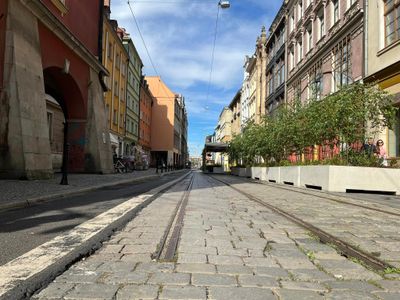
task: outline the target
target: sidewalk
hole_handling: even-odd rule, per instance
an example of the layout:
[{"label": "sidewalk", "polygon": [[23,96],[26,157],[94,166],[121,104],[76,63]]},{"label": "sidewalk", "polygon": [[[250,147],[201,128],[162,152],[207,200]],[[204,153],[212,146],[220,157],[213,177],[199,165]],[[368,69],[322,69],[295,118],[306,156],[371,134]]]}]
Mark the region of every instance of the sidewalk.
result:
[{"label": "sidewalk", "polygon": [[115,185],[132,182],[148,178],[154,178],[177,171],[156,174],[156,169],[152,168],[145,171],[135,171],[131,173],[99,175],[101,174],[68,174],[69,185],[60,185],[61,178],[61,174],[57,173],[53,179],[47,180],[35,180],[31,181],[19,180],[0,180],[0,211],[26,206],[53,198],[76,194]]}]

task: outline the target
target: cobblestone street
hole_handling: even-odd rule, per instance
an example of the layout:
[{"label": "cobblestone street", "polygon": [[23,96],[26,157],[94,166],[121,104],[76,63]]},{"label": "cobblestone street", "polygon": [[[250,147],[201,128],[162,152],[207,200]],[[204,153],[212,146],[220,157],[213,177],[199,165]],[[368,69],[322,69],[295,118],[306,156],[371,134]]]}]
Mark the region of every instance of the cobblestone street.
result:
[{"label": "cobblestone street", "polygon": [[[114,235],[96,253],[72,266],[33,298],[43,299],[400,299],[400,282],[396,276],[385,277],[366,268],[360,264],[342,256],[332,247],[322,244],[302,228],[256,203],[252,202],[234,190],[205,175],[194,173],[194,180],[187,207],[176,257],[171,261],[153,261],[152,254],[156,252],[170,218],[187,185],[187,180],[177,185],[150,204],[122,230]],[[269,198],[280,199],[286,193],[276,188],[260,185],[254,192],[268,191]]]}]

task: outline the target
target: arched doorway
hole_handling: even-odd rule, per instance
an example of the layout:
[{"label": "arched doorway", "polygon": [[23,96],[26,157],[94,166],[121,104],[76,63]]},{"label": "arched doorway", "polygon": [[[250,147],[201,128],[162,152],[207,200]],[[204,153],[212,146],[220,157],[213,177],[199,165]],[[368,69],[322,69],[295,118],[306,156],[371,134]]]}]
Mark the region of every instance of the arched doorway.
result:
[{"label": "arched doorway", "polygon": [[50,98],[57,102],[62,111],[67,129],[67,135],[64,140],[68,143],[69,147],[68,156],[68,170],[71,172],[83,172],[85,169],[85,154],[86,134],[87,112],[86,103],[78,86],[73,77],[60,68],[58,67],[50,67],[43,70],[44,77],[45,91],[49,98]]}]

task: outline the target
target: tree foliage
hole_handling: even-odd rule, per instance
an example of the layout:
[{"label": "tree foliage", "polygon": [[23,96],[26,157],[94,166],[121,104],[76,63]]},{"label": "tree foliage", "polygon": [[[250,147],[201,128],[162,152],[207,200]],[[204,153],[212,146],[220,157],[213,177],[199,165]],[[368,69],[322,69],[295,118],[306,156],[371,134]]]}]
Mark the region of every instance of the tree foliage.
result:
[{"label": "tree foliage", "polygon": [[[343,148],[350,149],[350,146],[364,141],[367,136],[373,136],[382,131],[385,127],[392,128],[395,122],[395,116],[398,108],[393,106],[392,97],[386,92],[380,89],[375,85],[367,85],[356,83],[345,87],[321,100],[311,99],[306,104],[299,101],[283,106],[271,117],[267,117],[259,124],[249,123],[242,134],[234,137],[229,146],[229,154],[232,161],[240,162],[245,165],[252,165],[256,156],[262,156],[264,161],[278,163],[287,159],[290,154],[295,153],[300,156],[306,149],[315,145],[326,145]],[[346,151],[347,158],[350,150]]]}]

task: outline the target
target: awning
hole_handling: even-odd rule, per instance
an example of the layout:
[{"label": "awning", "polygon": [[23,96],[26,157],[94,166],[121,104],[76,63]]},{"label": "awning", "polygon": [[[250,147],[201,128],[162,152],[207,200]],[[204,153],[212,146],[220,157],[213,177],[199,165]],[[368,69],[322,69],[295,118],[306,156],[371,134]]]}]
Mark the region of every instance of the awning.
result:
[{"label": "awning", "polygon": [[119,143],[118,136],[114,135],[115,134],[110,133],[110,143],[112,144],[119,145]]}]

